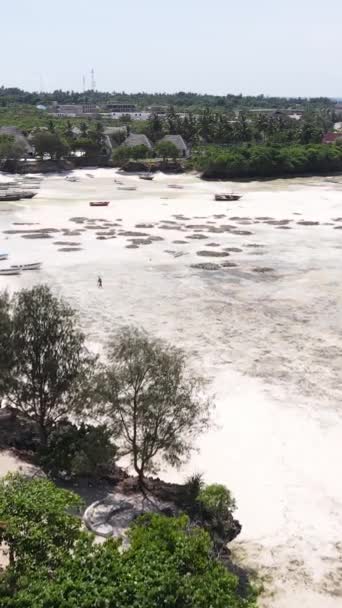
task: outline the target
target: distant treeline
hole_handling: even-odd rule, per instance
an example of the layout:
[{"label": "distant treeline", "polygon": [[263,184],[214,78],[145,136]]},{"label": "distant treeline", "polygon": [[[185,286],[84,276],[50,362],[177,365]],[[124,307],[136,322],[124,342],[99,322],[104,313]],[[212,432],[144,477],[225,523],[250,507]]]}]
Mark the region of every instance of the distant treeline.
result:
[{"label": "distant treeline", "polygon": [[336,145],[327,145],[313,144],[311,145],[288,145],[284,146],[270,145],[263,145],[237,146],[226,148],[212,146],[204,148],[199,148],[194,152],[192,160],[193,167],[202,172],[202,178],[217,179],[290,176],[304,174],[318,174],[342,171],[342,146]]},{"label": "distant treeline", "polygon": [[44,104],[49,104],[53,101],[60,103],[102,103],[111,102],[136,104],[138,108],[142,108],[153,105],[172,106],[179,108],[198,108],[209,107],[231,111],[235,109],[264,108],[296,108],[333,107],[333,101],[326,97],[311,98],[289,97],[268,97],[263,95],[253,96],[234,95],[230,94],[220,96],[216,95],[200,94],[190,92],[162,93],[149,93],[141,92],[129,94],[124,92],[111,92],[89,91],[81,92],[56,90],[50,93],[44,92],[30,92],[15,88],[6,88],[2,86],[0,90],[0,106],[6,106],[14,104],[25,104],[29,105]]}]

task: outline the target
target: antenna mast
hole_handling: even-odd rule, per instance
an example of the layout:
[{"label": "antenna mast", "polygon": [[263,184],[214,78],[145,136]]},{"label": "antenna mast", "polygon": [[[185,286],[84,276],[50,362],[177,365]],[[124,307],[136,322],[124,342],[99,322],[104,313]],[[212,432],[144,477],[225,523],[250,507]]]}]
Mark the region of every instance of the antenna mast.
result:
[{"label": "antenna mast", "polygon": [[91,87],[92,91],[95,91],[96,89],[95,72],[93,68],[91,71]]}]

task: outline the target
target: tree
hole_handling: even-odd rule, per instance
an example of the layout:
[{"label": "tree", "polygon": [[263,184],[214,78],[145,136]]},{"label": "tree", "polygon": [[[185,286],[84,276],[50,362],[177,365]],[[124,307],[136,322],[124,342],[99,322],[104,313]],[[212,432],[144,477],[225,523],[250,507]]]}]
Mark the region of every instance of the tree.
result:
[{"label": "tree", "polygon": [[23,570],[28,570],[40,564],[48,564],[54,567],[63,561],[63,557],[73,546],[80,534],[80,522],[72,515],[67,513],[67,509],[81,507],[81,500],[75,494],[59,489],[51,482],[45,479],[29,479],[16,474],[10,474],[0,480],[0,546],[3,541],[8,546],[10,566]]},{"label": "tree", "polygon": [[27,147],[23,138],[17,139],[12,135],[4,134],[0,134],[0,160],[17,160],[26,155],[27,151]]},{"label": "tree", "polygon": [[10,300],[7,292],[0,293],[0,408],[4,392],[5,391],[13,361],[13,355],[11,347],[11,330],[10,307]]},{"label": "tree", "polygon": [[144,159],[150,156],[151,156],[151,151],[146,145],[142,144],[141,145],[131,146],[130,149],[130,154],[132,158],[137,160],[142,159]]},{"label": "tree", "polygon": [[61,139],[59,135],[55,133],[46,132],[42,131],[38,131],[33,135],[32,139],[32,143],[38,156],[44,157],[45,153],[49,155],[51,159],[59,159],[66,155],[69,149],[69,148],[65,141]]},{"label": "tree", "polygon": [[[21,575],[15,568],[9,567],[0,580],[1,607],[6,608],[61,608],[110,607],[131,608],[135,606],[141,608],[207,608],[211,606],[217,608],[255,608],[255,593],[247,583],[244,595],[240,594],[237,577],[226,569],[213,555],[212,544],[207,533],[200,528],[190,527],[188,517],[168,518],[161,515],[147,514],[137,520],[128,532],[129,547],[123,552],[119,540],[110,540],[102,544],[95,544],[91,536],[81,532],[73,544],[69,542],[65,548],[61,547],[59,561],[54,560],[47,555],[45,564],[40,561]],[[28,521],[23,524],[31,538]],[[52,556],[56,555],[55,548],[52,542]],[[65,517],[58,507],[58,513]]]},{"label": "tree", "polygon": [[100,379],[100,388],[104,405],[104,411],[118,437],[122,452],[130,455],[142,489],[144,488],[144,478],[146,471],[154,472],[158,470],[156,458],[165,460],[173,466],[179,466],[189,455],[193,447],[193,438],[206,429],[209,421],[210,403],[202,395],[205,380],[186,369],[186,354],[180,349],[171,346],[165,341],[148,336],[144,331],[129,327],[125,327],[117,333],[109,349],[109,364]]},{"label": "tree", "polygon": [[131,155],[131,150],[129,147],[125,146],[121,146],[113,150],[112,158],[114,165],[119,166],[123,165],[124,164],[130,159]]},{"label": "tree", "polygon": [[156,147],[156,152],[158,156],[163,158],[165,162],[168,158],[172,158],[174,160],[179,157],[179,152],[177,147],[172,142],[165,140],[163,140],[158,143]]},{"label": "tree", "polygon": [[[94,358],[90,356],[84,345],[84,334],[77,328],[75,312],[61,299],[53,295],[49,287],[42,285],[16,292],[11,303],[11,338],[9,347],[14,354],[10,375],[6,379],[4,390],[6,400],[34,420],[38,427],[42,445],[46,447],[50,435],[57,421],[66,416],[76,408],[85,406],[90,396],[91,371],[94,365]],[[3,344],[4,337],[0,335],[0,343]]]}]

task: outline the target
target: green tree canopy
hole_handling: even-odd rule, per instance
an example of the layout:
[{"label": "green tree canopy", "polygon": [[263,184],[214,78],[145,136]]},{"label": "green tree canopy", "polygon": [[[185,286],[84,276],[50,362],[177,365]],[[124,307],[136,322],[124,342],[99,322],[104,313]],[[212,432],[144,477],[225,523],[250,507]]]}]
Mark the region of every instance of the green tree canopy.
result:
[{"label": "green tree canopy", "polygon": [[142,486],[146,471],[154,471],[158,469],[157,457],[177,466],[187,458],[193,448],[194,437],[206,429],[209,421],[210,403],[203,396],[204,380],[188,368],[186,353],[162,340],[151,337],[143,331],[132,327],[125,327],[116,334],[109,349],[109,363],[100,378],[99,387],[103,402],[103,411],[118,438],[123,453],[129,454]]},{"label": "green tree canopy", "polygon": [[213,548],[208,533],[198,528],[190,527],[188,517],[170,518],[160,515],[145,515],[137,520],[128,533],[129,547],[122,551],[118,540],[110,540],[102,544],[95,544],[91,536],[79,530],[79,521],[65,513],[65,508],[78,507],[79,501],[63,491],[55,488],[47,481],[25,481],[18,479],[0,485],[0,514],[5,520],[5,531],[2,538],[13,548],[13,559],[10,565],[0,577],[0,600],[2,608],[129,608],[135,606],[139,608],[209,608],[255,608],[255,593],[248,587],[243,597],[239,594],[238,579],[221,565],[213,555]]},{"label": "green tree canopy", "polygon": [[0,350],[7,348],[13,358],[10,373],[5,374],[3,392],[6,402],[16,407],[35,421],[39,428],[42,445],[45,445],[57,421],[71,413],[74,408],[85,406],[90,395],[90,388],[94,359],[85,348],[84,336],[77,326],[76,313],[63,300],[53,295],[49,287],[40,284],[30,289],[24,289],[14,295],[10,305],[11,333],[9,342],[6,333],[0,336]]},{"label": "green tree canopy", "polygon": [[32,137],[31,142],[38,156],[44,157],[45,154],[49,155],[51,159],[59,159],[68,154],[69,149],[68,145],[57,133],[53,132],[41,131],[37,131]]},{"label": "green tree canopy", "polygon": [[165,141],[160,141],[156,146],[156,150],[157,156],[161,157],[164,161],[169,158],[175,159],[178,158],[179,154],[178,148],[171,142],[164,140]]}]

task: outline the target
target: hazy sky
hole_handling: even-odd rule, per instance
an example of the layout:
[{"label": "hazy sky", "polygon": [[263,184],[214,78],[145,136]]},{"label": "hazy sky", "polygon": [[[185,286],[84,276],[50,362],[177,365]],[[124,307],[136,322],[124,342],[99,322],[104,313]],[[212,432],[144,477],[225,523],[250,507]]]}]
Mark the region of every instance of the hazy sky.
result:
[{"label": "hazy sky", "polygon": [[341,40],[342,0],[175,0],[35,0],[0,0],[1,31],[0,42],[0,84],[34,90],[59,88],[81,90],[83,73],[87,75],[88,86],[90,68],[94,68],[98,90],[155,91],[191,91],[221,94],[232,93],[305,96],[342,96]]}]

